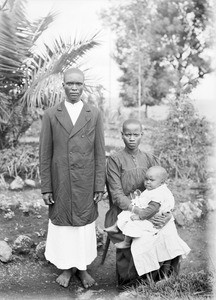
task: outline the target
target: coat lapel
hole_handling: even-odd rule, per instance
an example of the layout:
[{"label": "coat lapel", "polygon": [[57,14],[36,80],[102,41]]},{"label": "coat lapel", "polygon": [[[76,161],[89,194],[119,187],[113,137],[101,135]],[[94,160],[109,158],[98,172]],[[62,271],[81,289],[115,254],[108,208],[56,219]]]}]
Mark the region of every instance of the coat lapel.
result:
[{"label": "coat lapel", "polygon": [[77,120],[74,127],[73,128],[69,137],[70,138],[74,136],[78,131],[84,127],[86,123],[90,120],[92,116],[91,111],[88,105],[84,103],[83,107]]},{"label": "coat lapel", "polygon": [[63,102],[62,102],[58,105],[56,113],[56,117],[60,123],[69,134],[70,134],[73,127],[73,125],[69,115],[65,106]]}]

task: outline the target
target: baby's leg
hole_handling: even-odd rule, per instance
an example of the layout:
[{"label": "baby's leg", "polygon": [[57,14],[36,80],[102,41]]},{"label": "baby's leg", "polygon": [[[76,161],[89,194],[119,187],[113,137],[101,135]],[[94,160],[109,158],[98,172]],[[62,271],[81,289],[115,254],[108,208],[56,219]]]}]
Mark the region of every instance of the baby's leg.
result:
[{"label": "baby's leg", "polygon": [[128,236],[125,236],[124,241],[120,242],[115,244],[116,248],[120,249],[129,248],[130,248],[131,244],[132,238]]},{"label": "baby's leg", "polygon": [[106,232],[118,233],[119,231],[119,229],[117,225],[117,221],[115,224],[109,227],[105,228],[104,229],[105,233]]}]

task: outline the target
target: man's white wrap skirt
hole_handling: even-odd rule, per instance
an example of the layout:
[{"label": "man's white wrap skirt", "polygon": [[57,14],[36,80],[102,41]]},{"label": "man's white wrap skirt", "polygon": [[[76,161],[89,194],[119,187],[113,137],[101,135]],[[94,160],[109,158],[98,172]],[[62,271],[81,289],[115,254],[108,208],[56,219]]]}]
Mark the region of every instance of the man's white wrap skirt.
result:
[{"label": "man's white wrap skirt", "polygon": [[45,254],[46,259],[55,265],[59,269],[65,270],[70,268],[75,267],[80,270],[86,270],[87,266],[96,258],[97,254],[96,232],[95,227],[95,222],[84,226],[79,227],[65,226],[57,226],[51,223],[51,221],[49,220]]}]

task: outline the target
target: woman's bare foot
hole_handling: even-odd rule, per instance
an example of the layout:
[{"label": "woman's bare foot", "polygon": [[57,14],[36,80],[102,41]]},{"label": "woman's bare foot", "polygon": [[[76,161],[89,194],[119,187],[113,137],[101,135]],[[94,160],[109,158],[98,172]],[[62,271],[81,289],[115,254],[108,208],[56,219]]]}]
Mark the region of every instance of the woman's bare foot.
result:
[{"label": "woman's bare foot", "polygon": [[81,281],[84,287],[84,288],[88,288],[94,285],[97,285],[96,281],[92,278],[90,274],[85,270],[83,271],[79,270],[78,269],[77,274]]},{"label": "woman's bare foot", "polygon": [[130,243],[123,241],[115,244],[116,248],[120,249],[129,248],[131,247],[131,243]]},{"label": "woman's bare foot", "polygon": [[64,287],[68,287],[72,274],[72,269],[67,269],[69,270],[65,270],[57,277],[56,282],[60,285]]}]

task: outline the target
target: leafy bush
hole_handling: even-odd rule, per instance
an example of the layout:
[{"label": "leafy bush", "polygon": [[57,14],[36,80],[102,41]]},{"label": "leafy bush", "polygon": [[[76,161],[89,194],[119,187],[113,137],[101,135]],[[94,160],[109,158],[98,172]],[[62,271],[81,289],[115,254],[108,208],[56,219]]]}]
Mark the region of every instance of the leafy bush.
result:
[{"label": "leafy bush", "polygon": [[213,140],[213,135],[210,130],[210,125],[206,119],[199,117],[193,105],[189,99],[182,98],[177,101],[171,102],[169,115],[166,120],[162,122],[153,138],[153,144],[156,156],[160,158],[162,164],[168,171],[172,178],[191,179],[196,182],[204,182],[207,178],[207,160],[210,153]]},{"label": "leafy bush", "polygon": [[[38,118],[40,119],[34,121],[27,131],[25,133],[24,137],[30,137],[39,138],[40,133],[41,129],[41,118]],[[42,111],[41,113],[39,109],[37,109],[37,113],[39,110],[40,114],[41,115],[42,115]]]},{"label": "leafy bush", "polygon": [[1,173],[6,177],[15,177],[18,175],[24,179],[28,178],[33,179],[39,179],[39,152],[38,145],[30,145],[24,144],[18,146],[14,148],[4,149],[0,151],[0,173]]}]

